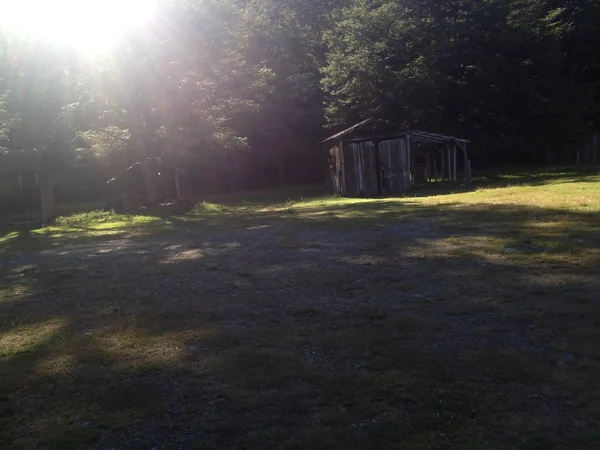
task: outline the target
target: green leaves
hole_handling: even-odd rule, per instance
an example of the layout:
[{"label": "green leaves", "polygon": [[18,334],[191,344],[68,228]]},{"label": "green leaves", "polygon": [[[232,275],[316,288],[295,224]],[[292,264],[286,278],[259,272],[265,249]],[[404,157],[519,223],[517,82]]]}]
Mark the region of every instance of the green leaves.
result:
[{"label": "green leaves", "polygon": [[583,21],[579,8],[591,9],[578,2],[553,2],[549,0],[492,0],[481,2],[470,0],[445,1],[431,0],[383,0],[375,2],[356,0],[341,13],[334,27],[325,34],[328,51],[322,86],[327,95],[326,108],[328,125],[335,126],[374,115],[397,121],[404,121],[439,131],[470,136],[478,143],[490,139],[511,147],[514,156],[524,149],[533,155],[545,152],[547,148],[572,139],[588,114],[593,100],[588,82],[583,77],[583,64],[574,60],[583,39],[574,44],[571,37],[582,30]]}]

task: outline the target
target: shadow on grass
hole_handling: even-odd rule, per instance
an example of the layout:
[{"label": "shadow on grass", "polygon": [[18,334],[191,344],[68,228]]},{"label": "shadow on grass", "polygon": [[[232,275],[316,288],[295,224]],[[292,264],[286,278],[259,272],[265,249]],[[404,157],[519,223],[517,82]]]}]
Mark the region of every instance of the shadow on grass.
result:
[{"label": "shadow on grass", "polygon": [[24,250],[39,250],[67,246],[92,245],[110,241],[155,239],[165,241],[202,238],[206,233],[231,232],[258,227],[268,227],[276,230],[297,226],[312,230],[349,231],[363,231],[367,233],[375,228],[411,225],[418,229],[423,224],[424,228],[433,225],[456,237],[471,235],[519,236],[531,228],[533,234],[546,234],[556,241],[588,231],[597,232],[599,228],[597,213],[568,211],[562,209],[544,208],[511,204],[479,204],[447,203],[436,205],[426,205],[408,200],[399,201],[382,199],[378,201],[359,203],[332,200],[322,204],[293,206],[282,206],[272,209],[259,210],[253,207],[217,205],[199,206],[187,214],[164,217],[152,216],[108,216],[106,223],[94,219],[93,226],[83,226],[76,222],[65,221],[59,227],[35,230],[22,228],[2,233],[0,240],[0,252],[7,253]]},{"label": "shadow on grass", "polygon": [[527,168],[519,167],[509,167],[502,170],[496,169],[488,171],[482,171],[478,173],[471,184],[466,184],[461,179],[457,182],[434,182],[415,186],[406,196],[411,197],[423,197],[447,195],[471,192],[481,189],[497,189],[521,186],[541,186],[549,184],[564,183],[596,182],[600,173],[600,169],[596,167],[580,166],[565,166],[563,167],[544,168],[536,167]]},{"label": "shadow on grass", "polygon": [[[470,209],[383,200],[379,202],[268,210],[231,206],[218,211],[145,223],[121,236],[127,241],[112,242],[105,236],[49,236],[50,250],[25,252],[2,260],[0,290],[0,417],[2,441],[12,448],[286,448],[391,448],[436,449],[461,448],[593,448],[600,438],[596,424],[600,305],[597,301],[599,268],[600,220],[596,214],[511,205],[480,205]],[[52,250],[67,241],[73,246]]]},{"label": "shadow on grass", "polygon": [[596,181],[595,179],[600,173],[600,168],[588,166],[564,166],[560,167],[533,167],[529,168],[517,167],[507,167],[502,170],[496,169],[488,171],[482,171],[475,180],[483,187],[500,187],[526,185],[536,186],[551,183],[558,181],[571,182],[579,182]]}]

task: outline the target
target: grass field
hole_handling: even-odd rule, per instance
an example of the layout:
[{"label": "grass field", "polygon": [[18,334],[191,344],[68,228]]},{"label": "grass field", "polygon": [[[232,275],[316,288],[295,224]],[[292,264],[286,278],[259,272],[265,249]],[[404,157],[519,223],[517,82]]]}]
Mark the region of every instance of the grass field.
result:
[{"label": "grass field", "polygon": [[209,198],[190,210],[157,210],[136,216],[94,212],[59,219],[54,227],[0,231],[0,448],[97,449],[218,449],[230,448],[291,449],[600,449],[600,174],[568,168],[542,171],[512,171],[479,179],[474,187],[446,185],[415,189],[406,197],[368,200],[327,197],[312,187]]}]

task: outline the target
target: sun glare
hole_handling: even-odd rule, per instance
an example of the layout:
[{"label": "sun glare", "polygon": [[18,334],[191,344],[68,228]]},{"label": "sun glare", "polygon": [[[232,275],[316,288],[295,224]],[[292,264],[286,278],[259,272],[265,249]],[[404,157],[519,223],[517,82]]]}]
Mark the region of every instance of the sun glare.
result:
[{"label": "sun glare", "polygon": [[25,37],[46,40],[75,47],[81,50],[96,52],[108,49],[126,32],[143,24],[154,12],[156,0],[0,0],[0,27]]}]

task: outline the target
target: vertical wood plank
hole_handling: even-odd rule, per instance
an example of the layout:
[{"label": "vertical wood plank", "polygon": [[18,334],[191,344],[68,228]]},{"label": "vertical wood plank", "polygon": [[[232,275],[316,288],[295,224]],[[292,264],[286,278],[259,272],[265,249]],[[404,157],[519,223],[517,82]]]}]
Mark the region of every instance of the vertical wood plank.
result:
[{"label": "vertical wood plank", "polygon": [[344,146],[343,141],[339,141],[339,146],[340,170],[340,174],[339,179],[340,183],[340,195],[347,195],[346,182],[346,170],[345,163]]},{"label": "vertical wood plank", "polygon": [[380,152],[380,142],[375,140],[374,144],[374,148],[373,152],[374,160],[375,180],[376,184],[376,192],[378,196],[382,195],[383,191],[382,173],[381,166],[381,160],[379,150]]},{"label": "vertical wood plank", "polygon": [[448,181],[452,181],[452,165],[451,154],[451,150],[449,146],[446,146],[447,157],[448,165]]},{"label": "vertical wood plank", "polygon": [[445,167],[446,163],[445,152],[445,147],[444,147],[440,150],[441,162],[441,181],[443,182],[445,179],[445,171],[446,173]]},{"label": "vertical wood plank", "polygon": [[454,144],[453,147],[453,181],[457,181],[458,177],[457,176],[457,151],[456,144]]},{"label": "vertical wood plank", "polygon": [[410,134],[407,134],[406,139],[406,149],[408,165],[408,180],[406,185],[405,183],[405,190],[409,190],[412,185],[412,161],[410,137]]}]

